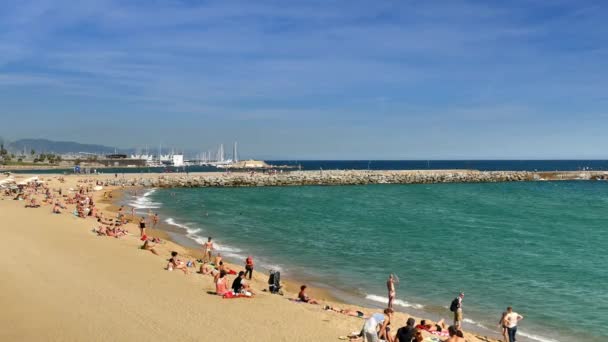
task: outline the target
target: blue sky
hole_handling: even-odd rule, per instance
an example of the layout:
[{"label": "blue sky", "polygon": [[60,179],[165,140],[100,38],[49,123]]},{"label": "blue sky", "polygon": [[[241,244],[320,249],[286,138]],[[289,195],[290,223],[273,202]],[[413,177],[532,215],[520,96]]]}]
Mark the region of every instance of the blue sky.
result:
[{"label": "blue sky", "polygon": [[602,1],[377,1],[162,1],[158,0],[126,1],[17,1],[0,1],[0,136],[7,138],[45,138],[130,147],[157,146],[160,141],[176,148],[210,149],[215,144],[238,140],[243,155],[270,158],[325,159],[608,158],[606,132],[608,128],[608,4]]}]

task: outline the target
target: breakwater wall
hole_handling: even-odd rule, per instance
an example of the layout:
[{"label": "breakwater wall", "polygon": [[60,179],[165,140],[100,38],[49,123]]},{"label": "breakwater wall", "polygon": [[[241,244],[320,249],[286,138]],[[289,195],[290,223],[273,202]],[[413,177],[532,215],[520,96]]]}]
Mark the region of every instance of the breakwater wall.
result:
[{"label": "breakwater wall", "polygon": [[321,185],[327,186],[338,185],[395,184],[467,183],[534,181],[555,180],[608,180],[608,172],[594,172],[590,171],[570,172],[540,172],[518,171],[486,171],[464,170],[441,170],[435,171],[426,170],[422,171],[301,171],[270,174],[260,173],[240,173],[174,174],[168,175],[162,174],[139,176],[121,177],[107,180],[107,185],[139,186],[164,188],[185,187],[253,187]]}]

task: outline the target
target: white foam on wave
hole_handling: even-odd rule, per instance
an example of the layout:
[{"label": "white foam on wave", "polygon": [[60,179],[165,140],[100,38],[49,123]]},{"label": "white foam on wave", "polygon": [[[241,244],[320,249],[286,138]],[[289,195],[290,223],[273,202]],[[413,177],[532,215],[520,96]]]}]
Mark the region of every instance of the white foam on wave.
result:
[{"label": "white foam on wave", "polygon": [[[396,299],[393,301],[393,305],[396,305],[408,308],[422,309],[424,306],[420,304],[414,303],[410,303],[406,301],[400,299]],[[372,301],[383,303],[388,303],[388,298],[377,295],[371,294],[367,294],[365,298]]]},{"label": "white foam on wave", "polygon": [[[192,227],[186,224],[181,223],[177,222],[173,218],[169,217],[170,218],[165,219],[165,222],[170,225],[181,228],[187,232],[186,236],[200,245],[204,244],[207,240],[207,239],[197,234],[203,230],[200,228]],[[229,257],[241,259],[245,259],[247,257],[245,255],[241,254],[242,250],[238,248],[220,244],[214,241],[214,248],[224,256]]]},{"label": "white foam on wave", "polygon": [[525,337],[531,339],[536,340],[542,342],[560,342],[560,341],[541,336],[536,335],[523,332],[520,329],[519,331],[518,329],[517,334]]},{"label": "white foam on wave", "polygon": [[161,203],[155,202],[148,198],[151,195],[157,190],[155,189],[150,189],[140,196],[139,197],[135,197],[130,203],[129,201],[129,205],[137,209],[157,209],[161,207]]},{"label": "white foam on wave", "polygon": [[[531,339],[541,342],[559,342],[559,341],[545,337],[537,335],[525,333],[520,330],[518,330],[517,334],[525,337]],[[475,325],[476,326],[484,329],[488,329],[486,326],[473,320],[468,318],[463,318],[463,322]]]}]

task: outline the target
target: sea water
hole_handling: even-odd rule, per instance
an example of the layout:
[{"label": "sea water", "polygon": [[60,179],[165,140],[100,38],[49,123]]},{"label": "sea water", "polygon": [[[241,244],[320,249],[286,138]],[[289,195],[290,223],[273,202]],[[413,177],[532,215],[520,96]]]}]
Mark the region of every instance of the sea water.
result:
[{"label": "sea water", "polygon": [[465,328],[495,336],[500,315],[508,305],[525,317],[518,332],[521,341],[600,341],[608,337],[608,236],[606,232],[608,212],[608,182],[576,181],[466,184],[379,185],[322,187],[167,189],[149,191],[135,203],[142,210],[151,207],[160,212],[164,222],[181,228],[188,237],[199,242],[212,235],[225,256],[241,261],[248,255],[253,255],[259,266],[281,270],[287,275],[349,294],[348,298],[386,305],[386,277],[393,271],[399,278],[396,304],[399,309],[434,318],[444,317],[450,322],[449,304],[459,291],[465,291],[464,308]]}]

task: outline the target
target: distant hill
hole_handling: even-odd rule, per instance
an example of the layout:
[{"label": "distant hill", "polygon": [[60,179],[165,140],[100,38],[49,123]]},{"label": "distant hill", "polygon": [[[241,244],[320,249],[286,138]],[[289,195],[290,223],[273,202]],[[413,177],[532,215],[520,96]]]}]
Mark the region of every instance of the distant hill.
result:
[{"label": "distant hill", "polygon": [[11,151],[23,151],[25,149],[28,154],[33,149],[38,153],[57,153],[57,154],[82,152],[89,153],[107,154],[116,152],[115,150],[120,153],[131,153],[133,149],[116,149],[113,147],[91,144],[83,144],[75,142],[61,141],[53,141],[45,139],[19,139],[19,140],[9,143],[7,149]]}]

